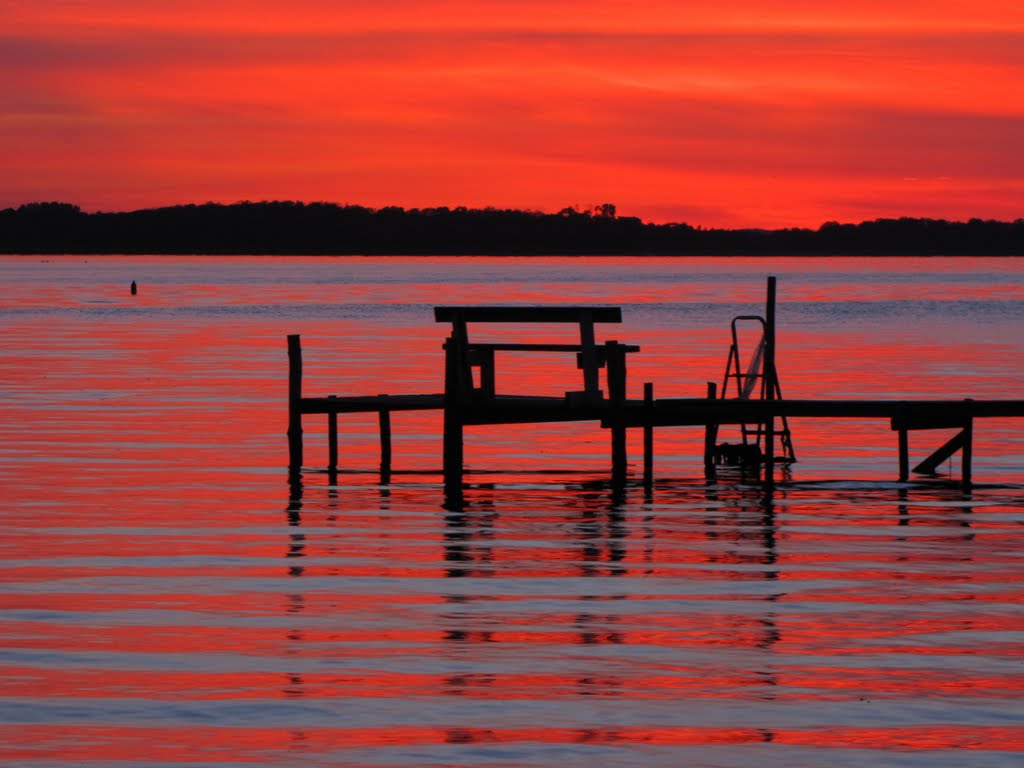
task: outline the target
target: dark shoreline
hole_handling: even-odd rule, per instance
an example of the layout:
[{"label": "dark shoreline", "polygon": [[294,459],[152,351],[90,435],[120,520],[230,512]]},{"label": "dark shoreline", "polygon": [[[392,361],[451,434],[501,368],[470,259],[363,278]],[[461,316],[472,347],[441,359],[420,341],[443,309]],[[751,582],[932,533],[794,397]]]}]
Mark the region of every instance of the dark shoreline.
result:
[{"label": "dark shoreline", "polygon": [[654,224],[616,215],[614,206],[605,204],[593,210],[564,209],[554,215],[520,210],[449,208],[410,209],[295,202],[247,202],[228,205],[212,204],[176,206],[119,213],[87,213],[68,203],[34,203],[0,211],[0,254],[330,255],[423,255],[795,256],[1024,256],[1024,219],[1008,222],[974,219],[964,222],[916,218],[880,219],[854,224],[829,222],[816,229],[706,229],[685,224]]}]

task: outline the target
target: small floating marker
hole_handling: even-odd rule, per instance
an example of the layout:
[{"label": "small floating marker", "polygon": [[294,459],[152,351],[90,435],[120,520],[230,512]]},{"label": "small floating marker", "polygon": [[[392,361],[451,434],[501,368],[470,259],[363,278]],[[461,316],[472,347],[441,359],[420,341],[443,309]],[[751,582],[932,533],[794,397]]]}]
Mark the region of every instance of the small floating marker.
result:
[{"label": "small floating marker", "polygon": [[135,281],[133,280],[130,287],[130,292],[133,296],[137,294],[137,285]]}]

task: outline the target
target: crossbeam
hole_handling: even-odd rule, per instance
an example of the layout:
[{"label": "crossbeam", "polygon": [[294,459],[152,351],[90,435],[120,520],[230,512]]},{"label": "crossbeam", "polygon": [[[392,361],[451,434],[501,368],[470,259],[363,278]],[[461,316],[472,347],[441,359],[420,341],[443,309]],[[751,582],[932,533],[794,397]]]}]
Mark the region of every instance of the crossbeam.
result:
[{"label": "crossbeam", "polygon": [[606,323],[622,323],[621,307],[598,307],[552,306],[541,305],[539,306],[436,306],[434,310],[436,322],[543,323],[578,323],[583,322]]}]

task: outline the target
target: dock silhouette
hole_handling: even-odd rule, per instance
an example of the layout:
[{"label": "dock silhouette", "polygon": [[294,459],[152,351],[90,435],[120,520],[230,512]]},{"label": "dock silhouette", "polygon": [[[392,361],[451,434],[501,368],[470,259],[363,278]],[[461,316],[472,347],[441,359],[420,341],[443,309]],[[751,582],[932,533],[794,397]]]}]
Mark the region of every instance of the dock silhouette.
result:
[{"label": "dock silhouette", "polygon": [[[443,473],[446,487],[461,487],[465,473],[463,429],[467,426],[565,422],[596,422],[610,433],[610,467],[613,482],[624,482],[627,476],[626,431],[638,428],[644,431],[643,482],[653,482],[653,429],[671,427],[704,427],[703,471],[711,478],[723,464],[736,464],[755,469],[761,482],[770,487],[776,482],[776,467],[796,461],[789,420],[809,417],[828,419],[886,419],[898,437],[898,480],[907,482],[911,471],[928,476],[958,451],[961,457],[961,481],[965,488],[972,484],[974,418],[1024,418],[1024,400],[922,399],[783,399],[777,377],[775,339],[776,277],[767,277],[765,316],[743,315],[732,320],[733,343],[722,387],[708,382],[705,397],[655,399],[653,382],[644,383],[644,398],[627,397],[627,358],[641,347],[616,340],[597,341],[597,329],[622,322],[621,308],[604,306],[435,306],[434,321],[452,325],[444,345],[444,389],[443,393],[304,396],[302,390],[302,349],[299,335],[288,335],[289,377],[288,418],[289,470],[300,473],[304,460],[302,423],[304,415],[328,417],[328,472],[338,471],[338,414],[378,412],[382,480],[386,482],[392,473],[391,412],[430,410],[443,412]],[[563,396],[498,394],[496,356],[503,352],[573,354],[582,376],[581,387],[566,391]],[[471,342],[470,329],[475,323],[577,325],[580,343]],[[909,432],[951,428],[959,431],[911,470],[909,455]],[[753,321],[762,329],[747,366],[742,366],[736,331],[736,321]],[[737,425],[742,439],[734,445],[717,441],[720,426]],[[601,369],[605,372],[605,388],[601,389]]]}]

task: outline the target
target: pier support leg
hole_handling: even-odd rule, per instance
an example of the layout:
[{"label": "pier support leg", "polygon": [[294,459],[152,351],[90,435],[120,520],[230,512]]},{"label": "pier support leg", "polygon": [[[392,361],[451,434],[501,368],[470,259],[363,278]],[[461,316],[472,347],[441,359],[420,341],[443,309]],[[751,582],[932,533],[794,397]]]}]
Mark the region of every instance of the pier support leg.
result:
[{"label": "pier support leg", "polygon": [[[718,424],[707,424],[705,428],[704,447],[704,466],[706,479],[714,479],[716,476],[715,461],[714,455],[717,442]],[[714,382],[707,382],[707,396],[708,400],[713,402],[717,397],[717,384]]]},{"label": "pier support leg", "polygon": [[[892,429],[899,432],[899,443],[900,481],[906,481],[911,471],[918,474],[934,475],[942,463],[950,459],[957,451],[961,451],[961,481],[965,489],[970,489],[972,482],[973,441],[973,409],[971,400],[964,400],[964,408],[946,414],[924,413],[915,413],[908,408],[892,417]],[[909,470],[908,430],[921,430],[948,429],[959,428],[958,432],[913,468]]]},{"label": "pier support leg", "polygon": [[443,468],[445,485],[449,488],[461,487],[463,476],[464,453],[462,412],[461,351],[462,347],[458,344],[454,335],[446,341],[445,348],[446,356],[443,443]]},{"label": "pier support leg", "polygon": [[[338,413],[332,409],[328,414],[328,470],[333,473],[337,471],[338,465]],[[336,395],[329,395],[328,399],[336,399]]]},{"label": "pier support leg", "polygon": [[382,483],[390,482],[392,458],[392,450],[391,419],[389,410],[380,410],[379,415],[380,447],[380,471]]},{"label": "pier support leg", "polygon": [[970,489],[972,482],[973,435],[973,418],[969,417],[963,429],[964,440],[962,448],[962,484],[965,489]]},{"label": "pier support leg", "polygon": [[[646,487],[650,487],[653,483],[653,426],[649,423],[644,425],[643,429],[644,441],[644,473],[643,480]],[[644,403],[645,407],[649,412],[653,407],[653,382],[646,382],[644,385]]]},{"label": "pier support leg", "polygon": [[303,463],[303,439],[301,415],[302,381],[302,364],[301,343],[299,335],[288,335],[289,380],[288,399],[289,406],[288,414],[289,469],[294,472],[300,470]]},{"label": "pier support leg", "polygon": [[901,428],[898,433],[899,467],[899,482],[907,482],[909,479],[909,451],[908,430]]},{"label": "pier support leg", "polygon": [[612,410],[611,443],[612,463],[612,480],[617,484],[624,482],[627,472],[626,428],[622,421],[622,411],[626,398],[626,355],[624,347],[616,341],[607,341],[606,346],[606,359],[610,406]]}]

